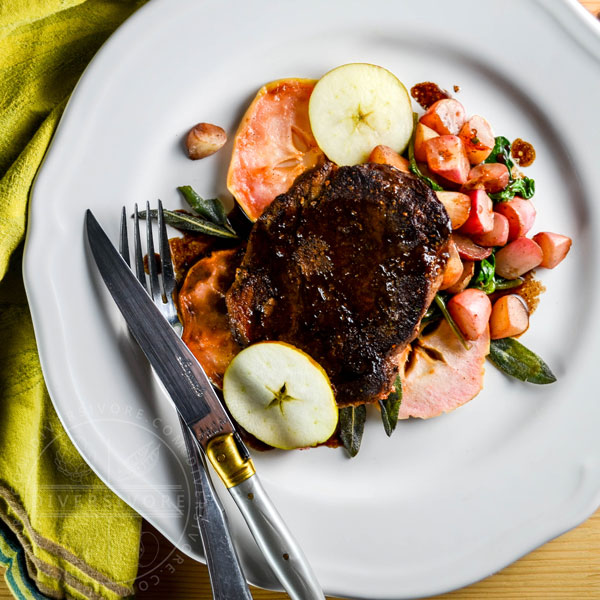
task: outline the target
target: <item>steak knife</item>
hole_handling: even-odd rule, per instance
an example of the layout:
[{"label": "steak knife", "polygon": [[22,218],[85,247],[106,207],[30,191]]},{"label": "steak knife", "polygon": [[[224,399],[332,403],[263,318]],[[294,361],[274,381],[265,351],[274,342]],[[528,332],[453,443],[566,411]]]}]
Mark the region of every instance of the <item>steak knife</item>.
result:
[{"label": "steak knife", "polygon": [[131,332],[164,386],[180,415],[193,435],[195,442],[204,453],[227,488],[245,520],[253,537],[275,575],[292,600],[324,600],[324,595],[310,564],[265,491],[257,475],[250,455],[201,366],[185,344],[172,329],[112,244],[88,208],[85,218],[88,242],[99,271],[108,289],[124,317]]}]

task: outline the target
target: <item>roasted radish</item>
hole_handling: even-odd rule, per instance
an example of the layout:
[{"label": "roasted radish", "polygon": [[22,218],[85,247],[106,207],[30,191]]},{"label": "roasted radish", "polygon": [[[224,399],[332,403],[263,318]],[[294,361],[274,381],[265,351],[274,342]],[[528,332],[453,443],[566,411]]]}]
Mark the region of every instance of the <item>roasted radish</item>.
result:
[{"label": "roasted radish", "polygon": [[540,232],[531,238],[542,248],[543,258],[539,266],[551,269],[558,265],[566,256],[569,251],[572,244],[572,239],[564,235],[548,232]]},{"label": "roasted radish", "polygon": [[509,226],[508,219],[500,213],[494,212],[493,215],[493,228],[490,232],[474,235],[472,237],[473,241],[479,245],[486,247],[503,246],[508,242]]},{"label": "roasted radish", "polygon": [[442,290],[446,289],[455,284],[461,276],[463,271],[463,266],[455,243],[451,241],[449,247],[450,256],[445,268],[442,281],[440,288]]},{"label": "roasted radish", "polygon": [[477,340],[487,329],[492,308],[490,300],[486,293],[477,289],[469,288],[452,297],[447,304],[448,311],[467,340]]},{"label": "roasted radish", "polygon": [[542,250],[538,244],[531,239],[524,237],[520,237],[501,249],[495,254],[496,264],[496,273],[502,277],[509,279],[514,279],[520,276],[541,264],[543,257]]},{"label": "roasted radish", "polygon": [[465,121],[466,117],[465,109],[460,102],[454,99],[441,99],[434,103],[425,113],[420,119],[421,123],[432,129],[440,135],[447,135],[445,134],[457,135],[461,129]]},{"label": "roasted radish", "polygon": [[520,296],[512,294],[500,297],[493,305],[489,323],[490,327],[490,335],[491,339],[497,339],[515,336],[520,334],[527,330],[529,323],[529,314],[527,308]]},{"label": "roasted radish", "polygon": [[461,292],[466,289],[470,282],[474,274],[475,270],[475,261],[466,260],[462,261],[463,269],[461,274],[457,281],[451,286],[446,289],[447,292],[451,294],[457,294]]},{"label": "roasted radish", "polygon": [[489,193],[495,193],[504,189],[509,184],[509,172],[505,165],[497,163],[491,163],[489,164],[481,164],[470,169],[466,183],[463,186],[463,191],[474,189],[482,189]]},{"label": "roasted radish", "polygon": [[416,124],[414,136],[414,154],[417,161],[425,163],[427,159],[424,144],[426,141],[434,137],[438,137],[440,135],[435,131],[420,122]]},{"label": "roasted radish", "polygon": [[388,146],[382,145],[377,145],[372,151],[367,160],[367,162],[382,164],[387,164],[405,172],[409,172],[409,161]]},{"label": "roasted radish", "polygon": [[441,136],[431,138],[424,143],[428,166],[431,171],[454,183],[462,184],[466,182],[470,166],[463,144],[460,138],[454,135],[439,135]]},{"label": "roasted radish", "polygon": [[504,202],[499,202],[494,206],[494,211],[505,216],[508,219],[509,227],[508,241],[512,241],[527,234],[534,224],[536,213],[535,208],[531,202],[516,196],[512,200]]},{"label": "roasted radish", "polygon": [[492,201],[488,195],[484,190],[479,189],[468,191],[468,195],[471,201],[471,206],[469,216],[465,223],[461,227],[460,232],[464,234],[481,234],[491,232],[494,226],[493,207]]},{"label": "roasted radish", "polygon": [[464,124],[460,130],[459,135],[463,140],[469,161],[474,165],[483,162],[490,154],[495,144],[495,139],[490,124],[482,117],[478,115],[474,115]]},{"label": "roasted radish", "polygon": [[454,229],[461,227],[465,222],[469,216],[471,208],[471,198],[465,194],[459,192],[445,191],[438,191],[435,193],[444,206],[450,218],[452,227]]},{"label": "roasted radish", "polygon": [[465,235],[462,235],[458,233],[453,233],[452,237],[457,247],[460,257],[465,260],[478,261],[488,257],[492,252],[491,248],[483,247],[478,245]]}]

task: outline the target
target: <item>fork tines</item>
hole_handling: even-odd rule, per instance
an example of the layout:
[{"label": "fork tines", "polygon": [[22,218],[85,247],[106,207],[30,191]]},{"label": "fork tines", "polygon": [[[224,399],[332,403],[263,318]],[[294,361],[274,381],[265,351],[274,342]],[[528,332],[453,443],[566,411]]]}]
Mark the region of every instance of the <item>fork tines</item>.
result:
[{"label": "fork tines", "polygon": [[[136,202],[133,216],[134,220],[133,238],[134,250],[133,262],[136,276],[158,306],[161,303],[165,304],[170,313],[174,313],[174,318],[177,319],[173,296],[175,289],[175,278],[162,203],[159,199],[158,210],[151,211],[149,202],[146,203],[146,212],[143,216],[146,220],[147,278],[141,240],[140,229],[140,216]],[[131,267],[127,228],[127,217],[126,208],[123,207],[121,215],[119,251],[124,260]],[[158,217],[158,243],[159,257],[155,253],[155,248],[152,224],[152,217]],[[173,314],[164,314],[169,319],[173,318]]]}]

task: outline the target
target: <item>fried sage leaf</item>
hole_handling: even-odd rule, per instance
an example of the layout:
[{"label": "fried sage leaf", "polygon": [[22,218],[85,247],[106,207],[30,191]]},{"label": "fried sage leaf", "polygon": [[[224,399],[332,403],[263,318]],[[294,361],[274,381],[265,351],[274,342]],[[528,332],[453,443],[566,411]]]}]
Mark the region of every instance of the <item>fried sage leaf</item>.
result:
[{"label": "fried sage leaf", "polygon": [[[184,231],[195,232],[230,239],[238,239],[237,234],[222,226],[209,221],[189,214],[167,210],[163,210],[165,222],[177,229]],[[150,210],[150,217],[154,219],[158,217],[158,210]],[[146,211],[141,211],[138,213],[140,218],[146,219]]]},{"label": "fried sage leaf", "polygon": [[515,339],[513,338],[504,338],[490,341],[490,353],[488,357],[491,362],[503,372],[522,381],[538,384],[547,384],[555,382],[556,378],[546,363],[538,356]]},{"label": "fried sage leaf", "polygon": [[223,204],[219,198],[206,199],[202,198],[191,186],[185,185],[177,188],[180,192],[190,207],[202,217],[216,224],[229,228],[227,215]]},{"label": "fried sage leaf", "polygon": [[340,432],[340,437],[344,446],[350,457],[356,456],[360,448],[363,435],[366,418],[366,405],[344,407],[339,410]]},{"label": "fried sage leaf", "polygon": [[388,437],[391,436],[397,425],[398,419],[398,415],[402,398],[402,385],[400,376],[397,377],[394,384],[394,391],[385,399],[379,401],[381,412],[381,416],[384,428],[385,431]]}]

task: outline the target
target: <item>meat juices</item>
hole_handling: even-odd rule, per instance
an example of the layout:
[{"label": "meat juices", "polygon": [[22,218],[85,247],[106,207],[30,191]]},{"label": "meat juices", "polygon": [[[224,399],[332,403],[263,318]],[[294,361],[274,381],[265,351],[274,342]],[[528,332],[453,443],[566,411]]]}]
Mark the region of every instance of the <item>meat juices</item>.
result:
[{"label": "meat juices", "polygon": [[329,162],[300,176],[288,192],[277,197],[253,226],[244,258],[226,298],[234,338],[243,346],[263,340],[281,340],[297,346],[318,361],[327,372],[335,389],[337,403],[341,406],[372,402],[389,394],[398,371],[397,357],[417,333],[420,321],[439,287],[447,260],[451,226],[445,209],[430,188],[418,178],[387,165],[369,164],[338,168]]}]

